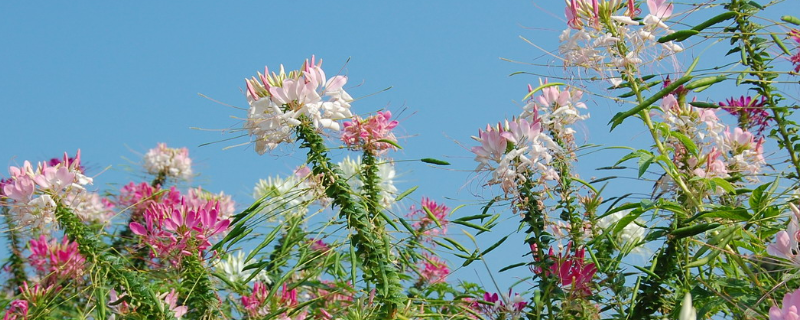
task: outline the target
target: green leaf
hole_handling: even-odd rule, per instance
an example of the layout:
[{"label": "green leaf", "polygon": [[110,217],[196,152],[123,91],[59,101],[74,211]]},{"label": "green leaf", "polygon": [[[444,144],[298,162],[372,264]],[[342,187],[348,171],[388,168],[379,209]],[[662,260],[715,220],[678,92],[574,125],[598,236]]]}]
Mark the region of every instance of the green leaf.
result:
[{"label": "green leaf", "polygon": [[395,198],[395,202],[399,201],[406,197],[416,190],[418,187],[419,186],[415,186],[405,191],[400,194]]},{"label": "green leaf", "polygon": [[711,26],[733,18],[739,15],[737,12],[729,11],[718,15],[704,22],[697,25],[690,30],[698,31],[698,32],[703,30]]},{"label": "green leaf", "polygon": [[421,158],[420,161],[431,164],[440,165],[450,165],[450,163],[445,161],[432,158]]},{"label": "green leaf", "polygon": [[649,98],[644,101],[639,105],[625,112],[617,113],[610,121],[612,131],[617,126],[623,122],[627,118],[634,115],[647,108],[660,99],[676,90],[680,86],[692,79],[689,73],[697,63],[700,60],[696,59],[687,71],[686,75],[678,79]]},{"label": "green leaf", "polygon": [[639,159],[638,163],[639,167],[638,174],[638,178],[641,178],[643,175],[647,170],[652,163],[655,157],[652,155],[642,155]]},{"label": "green leaf", "polygon": [[507,236],[505,236],[497,242],[492,245],[481,253],[481,256],[484,256],[490,252],[495,249],[501,244],[509,237]]},{"label": "green leaf", "polygon": [[727,80],[727,77],[724,75],[720,75],[718,76],[713,76],[701,78],[688,83],[684,88],[688,90],[693,90],[697,88],[710,86],[717,83]]},{"label": "green leaf", "polygon": [[526,265],[528,263],[521,262],[523,263],[519,263],[513,264],[502,268],[497,272],[502,272],[515,268]]},{"label": "green leaf", "polygon": [[451,222],[457,224],[461,225],[478,230],[483,231],[490,231],[492,230],[483,226],[463,221],[462,221],[455,220]]},{"label": "green leaf", "polygon": [[662,37],[656,40],[658,41],[656,42],[663,43],[671,41],[677,41],[679,42],[685,40],[694,35],[700,34],[699,33],[699,31],[695,30],[680,30],[668,35]]},{"label": "green leaf", "polygon": [[674,230],[669,233],[677,239],[686,238],[684,237],[689,237],[714,229],[722,225],[718,223],[709,223],[705,224],[700,224],[679,228]]},{"label": "green leaf", "polygon": [[442,225],[438,218],[433,214],[427,206],[422,206],[422,207],[429,219],[430,219],[435,222],[436,225],[440,228],[442,228]]},{"label": "green leaf", "polygon": [[680,141],[690,154],[696,156],[697,154],[697,147],[693,140],[688,137],[682,133],[676,131],[672,131],[668,134],[673,137],[674,137]]},{"label": "green leaf", "polygon": [[381,140],[377,140],[377,142],[381,142],[389,144],[393,146],[398,149],[404,149],[395,141],[394,141],[386,139],[379,139]]},{"label": "green leaf", "polygon": [[481,214],[477,215],[473,215],[460,218],[454,220],[461,221],[469,221],[474,220],[487,218],[493,216],[490,214]]},{"label": "green leaf", "polygon": [[788,15],[785,15],[781,17],[781,19],[782,21],[796,25],[800,25],[800,19],[796,17]]}]

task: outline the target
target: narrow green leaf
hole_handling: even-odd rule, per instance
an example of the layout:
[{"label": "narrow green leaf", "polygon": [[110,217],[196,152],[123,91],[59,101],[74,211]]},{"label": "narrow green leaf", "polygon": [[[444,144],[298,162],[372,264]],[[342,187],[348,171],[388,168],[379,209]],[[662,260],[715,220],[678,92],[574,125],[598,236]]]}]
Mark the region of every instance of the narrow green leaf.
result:
[{"label": "narrow green leaf", "polygon": [[697,88],[709,86],[727,80],[727,77],[724,75],[720,75],[718,76],[714,76],[706,77],[695,80],[688,83],[684,88],[688,90],[693,90]]},{"label": "narrow green leaf", "polygon": [[777,34],[773,33],[772,32],[771,36],[775,44],[779,46],[784,53],[791,56],[792,54],[782,41],[778,36]]},{"label": "narrow green leaf", "polygon": [[431,164],[440,165],[450,165],[450,163],[445,161],[432,158],[421,158],[420,161]]},{"label": "narrow green leaf", "polygon": [[398,149],[404,149],[395,141],[394,141],[386,139],[381,139],[376,141],[379,142],[387,143],[397,148]]},{"label": "narrow green leaf", "polygon": [[693,106],[698,108],[713,109],[719,108],[722,107],[718,105],[713,103],[698,101],[693,101],[688,103]]},{"label": "narrow green leaf", "polygon": [[[692,79],[692,77],[688,75],[689,71],[688,70],[686,75],[680,78],[641,103],[641,104],[625,112],[617,113],[610,121],[612,131],[617,126],[623,122],[627,118],[633,115],[637,114],[665,96],[671,93],[680,86]],[[694,62],[689,70],[690,70],[695,66],[698,61],[696,58]]]},{"label": "narrow green leaf", "polygon": [[395,198],[395,202],[399,201],[406,197],[415,191],[418,187],[419,186],[415,186],[405,191],[400,194]]},{"label": "narrow green leaf", "polygon": [[497,242],[492,245],[483,251],[481,254],[482,257],[489,253],[490,252],[495,249],[501,244],[509,237],[507,236],[505,236]]},{"label": "narrow green leaf", "polygon": [[427,206],[422,206],[422,207],[429,219],[433,220],[438,227],[442,229],[442,225],[438,218],[433,214]]},{"label": "narrow green leaf", "polygon": [[695,30],[680,30],[668,35],[662,37],[656,40],[658,41],[656,42],[663,43],[671,41],[677,41],[679,42],[685,40],[694,35],[700,34],[699,33],[699,31]]},{"label": "narrow green leaf", "polygon": [[670,235],[678,239],[689,237],[714,229],[722,225],[718,223],[709,223],[707,224],[700,224],[679,228],[672,231]]},{"label": "narrow green leaf", "polygon": [[781,19],[782,21],[796,25],[800,25],[800,19],[796,17],[788,15],[785,15],[781,17]]},{"label": "narrow green leaf", "polygon": [[523,263],[519,263],[513,264],[502,268],[497,272],[502,272],[518,267],[526,265],[528,263],[521,262]]},{"label": "narrow green leaf", "polygon": [[738,12],[729,11],[718,15],[704,22],[697,25],[690,30],[698,31],[698,32],[703,30],[713,25],[717,24],[735,17],[738,15]]},{"label": "narrow green leaf", "polygon": [[454,221],[451,222],[457,224],[461,225],[478,230],[483,231],[491,231],[491,229],[489,229],[483,226],[467,222],[454,220]]}]

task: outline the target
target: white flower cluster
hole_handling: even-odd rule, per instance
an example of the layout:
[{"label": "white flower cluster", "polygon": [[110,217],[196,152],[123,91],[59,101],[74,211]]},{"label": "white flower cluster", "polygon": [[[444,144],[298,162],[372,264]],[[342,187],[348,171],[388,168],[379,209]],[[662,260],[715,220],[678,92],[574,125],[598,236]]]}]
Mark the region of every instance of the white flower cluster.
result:
[{"label": "white flower cluster", "polygon": [[[641,219],[637,219],[629,223],[617,234],[615,238],[621,247],[629,247],[632,252],[643,252],[641,247],[646,233],[645,222]],[[605,216],[596,222],[596,226],[605,232],[611,232],[616,226],[619,221],[630,213],[632,210],[623,210]]]},{"label": "white flower cluster", "polygon": [[307,117],[316,129],[324,128],[339,131],[340,125],[335,121],[352,117],[350,110],[350,103],[353,99],[343,88],[347,81],[347,77],[338,75],[326,80],[325,74],[321,67],[322,61],[317,64],[313,56],[311,61],[306,60],[301,71],[294,71],[286,74],[282,65],[279,73],[270,75],[267,70],[256,78],[246,80],[247,88],[247,98],[250,106],[247,120],[244,126],[254,139],[256,151],[260,154],[275,148],[282,142],[294,142],[293,128],[301,124],[301,117]]},{"label": "white flower cluster", "polygon": [[[569,90],[561,91],[558,86],[550,86],[542,89],[542,95],[535,98],[531,98],[527,104],[523,107],[523,111],[521,117],[539,119],[545,129],[549,131],[556,140],[561,142],[563,146],[572,145],[575,130],[571,127],[578,121],[588,119],[590,114],[580,114],[580,109],[587,109],[586,103],[580,102],[583,95],[582,91],[572,88]],[[533,90],[529,85],[529,91]]]},{"label": "white flower cluster", "polygon": [[[229,252],[224,258],[219,258],[214,261],[213,264],[217,270],[221,270],[230,282],[235,283],[243,282],[252,276],[253,272],[249,270],[244,270],[245,264],[245,255],[243,251],[238,251],[235,255]],[[262,270],[248,282],[259,281],[266,284],[271,284],[269,277],[264,270]]]},{"label": "white flower cluster", "polygon": [[159,143],[156,148],[151,149],[144,155],[144,168],[149,174],[158,175],[163,174],[167,177],[172,178],[187,180],[192,177],[192,161],[189,157],[189,153],[187,148],[168,148],[165,143]]},{"label": "white flower cluster", "polygon": [[[394,179],[396,174],[393,162],[377,159],[379,184],[381,201],[380,204],[385,208],[391,207],[395,202],[395,195],[399,192],[394,183]],[[364,184],[360,174],[363,168],[361,158],[353,159],[347,157],[338,164],[343,174],[343,178],[346,179],[351,188],[356,192],[362,188]]]},{"label": "white flower cluster", "polygon": [[[610,71],[614,74],[613,68],[623,69],[628,65],[641,65],[647,59],[658,61],[683,50],[682,46],[672,41],[657,43],[657,37],[674,33],[664,22],[672,15],[673,6],[662,0],[648,0],[648,7],[651,12],[640,21],[633,20],[635,8],[626,8],[620,0],[601,1],[596,9],[589,1],[579,0],[567,3],[567,14],[569,28],[563,31],[559,38],[560,42],[559,51],[566,67],[576,66],[603,72]],[[618,43],[625,40],[627,52],[620,52]],[[614,34],[610,34],[602,23],[612,24]],[[621,10],[626,11],[619,16]],[[608,21],[600,21],[609,17]]]}]

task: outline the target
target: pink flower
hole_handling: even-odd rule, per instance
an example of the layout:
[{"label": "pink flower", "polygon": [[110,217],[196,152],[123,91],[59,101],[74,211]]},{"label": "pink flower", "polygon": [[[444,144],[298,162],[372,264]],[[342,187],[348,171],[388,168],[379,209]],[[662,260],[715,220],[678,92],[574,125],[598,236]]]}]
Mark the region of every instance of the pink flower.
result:
[{"label": "pink flower", "polygon": [[760,99],[754,99],[750,97],[741,96],[739,99],[731,98],[727,99],[727,102],[722,102],[718,104],[729,113],[739,118],[739,123],[749,129],[756,128],[756,135],[763,136],[763,133],[773,119],[770,118],[770,115],[765,106],[767,102],[767,98],[762,96]]},{"label": "pink flower", "polygon": [[789,202],[789,206],[792,212],[791,218],[786,230],[779,231],[776,235],[776,242],[772,243],[767,246],[767,251],[770,255],[786,259],[792,262],[796,267],[800,267],[800,252],[798,252],[800,241],[800,210],[793,204]]},{"label": "pink flower", "polygon": [[488,305],[479,303],[477,301],[473,304],[473,308],[478,310],[481,313],[492,319],[506,319],[505,315],[510,315],[512,319],[518,319],[527,304],[519,294],[511,294],[513,293],[511,289],[509,289],[508,294],[502,294],[502,297],[496,293],[491,294],[487,292],[484,293],[483,300],[489,303]]},{"label": "pink flower", "polygon": [[180,319],[188,312],[188,306],[177,306],[178,295],[174,288],[168,293],[164,293],[159,296],[163,301],[167,304],[168,310],[173,312],[175,318]]},{"label": "pink flower", "polygon": [[28,301],[24,300],[14,300],[9,304],[9,308],[4,317],[3,316],[3,320],[19,320],[28,319]]},{"label": "pink flower", "polygon": [[[578,249],[571,255],[569,254],[573,243],[569,243],[565,251],[556,255],[551,247],[546,258],[554,260],[550,268],[543,272],[545,276],[556,276],[559,280],[561,287],[569,287],[571,294],[581,296],[588,296],[592,294],[592,279],[597,270],[594,263],[584,263],[585,248]],[[542,267],[536,267],[531,270],[538,275],[542,273]],[[532,252],[536,255],[537,251],[535,245],[531,245]],[[538,257],[535,260],[540,261]]]},{"label": "pink flower", "polygon": [[144,225],[137,222],[130,222],[130,228],[133,233],[143,237],[143,241],[156,250],[156,256],[169,259],[175,264],[180,263],[182,255],[202,255],[204,250],[208,249],[211,245],[209,239],[226,231],[230,223],[229,219],[222,219],[219,215],[219,204],[215,202],[209,202],[199,207],[191,207],[185,200],[178,204],[153,203],[144,214]]},{"label": "pink flower", "polygon": [[777,306],[772,306],[769,311],[769,320],[800,320],[800,289],[799,289],[791,293],[787,293],[784,297],[782,303],[782,307],[780,308]]},{"label": "pink flower", "polygon": [[479,136],[473,138],[481,143],[481,146],[472,147],[471,152],[476,153],[475,161],[479,162],[478,170],[489,165],[489,161],[500,162],[507,149],[507,144],[508,142],[503,136],[504,129],[498,124],[497,127],[492,127],[488,124],[485,131],[479,129]]},{"label": "pink flower", "polygon": [[430,284],[443,283],[446,281],[446,277],[449,275],[450,271],[445,261],[442,260],[435,256],[425,254],[425,259],[423,259],[420,273],[421,275],[420,282],[422,282]]},{"label": "pink flower", "polygon": [[358,116],[353,117],[353,121],[344,122],[341,140],[350,148],[356,150],[368,150],[377,155],[383,154],[390,149],[396,150],[397,148],[390,143],[379,141],[384,140],[396,143],[397,139],[391,131],[398,125],[398,121],[390,121],[391,115],[390,111],[383,112],[379,111],[376,115],[363,119]]},{"label": "pink flower", "polygon": [[[449,210],[447,206],[435,202],[424,196],[421,201],[421,208],[417,210],[415,206],[411,206],[411,212],[406,216],[418,220],[411,225],[421,234],[432,237],[448,232],[447,231],[447,226],[448,222],[447,217]],[[438,220],[438,224],[429,216],[427,212],[430,212],[432,216]],[[437,227],[441,224],[441,228]]]},{"label": "pink flower", "polygon": [[85,259],[79,252],[77,242],[71,242],[65,236],[60,244],[54,239],[48,242],[45,236],[41,235],[38,240],[33,238],[29,243],[30,249],[32,253],[28,258],[30,263],[40,275],[44,276],[44,283],[53,284],[66,279],[76,279],[83,275]]},{"label": "pink flower", "polygon": [[[795,66],[794,71],[795,73],[800,72],[800,52],[797,53],[790,58],[790,60]],[[800,30],[794,29],[792,29],[789,33],[789,35],[793,40],[799,44],[800,44]]]}]

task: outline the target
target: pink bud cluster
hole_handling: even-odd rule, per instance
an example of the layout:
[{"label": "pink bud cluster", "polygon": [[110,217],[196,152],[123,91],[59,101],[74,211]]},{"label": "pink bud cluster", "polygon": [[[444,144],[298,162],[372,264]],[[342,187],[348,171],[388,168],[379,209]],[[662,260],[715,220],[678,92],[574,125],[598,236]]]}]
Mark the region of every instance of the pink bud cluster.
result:
[{"label": "pink bud cluster", "polygon": [[28,302],[25,300],[14,300],[9,304],[9,308],[5,314],[3,320],[28,320]]},{"label": "pink bud cluster", "polygon": [[190,206],[184,199],[180,204],[174,204],[154,203],[145,211],[143,219],[144,224],[134,222],[130,222],[130,228],[133,233],[142,237],[142,241],[155,250],[150,256],[168,260],[175,264],[179,264],[183,256],[195,255],[200,256],[211,246],[209,239],[226,231],[230,223],[229,219],[222,219],[219,214],[219,202],[208,202],[201,206],[195,207]]},{"label": "pink bud cluster", "polygon": [[569,288],[568,292],[574,296],[586,297],[592,294],[592,279],[597,270],[595,263],[586,263],[584,260],[585,252],[585,248],[580,248],[571,253],[572,243],[569,243],[565,251],[556,255],[551,247],[547,255],[544,259],[537,256],[539,251],[534,243],[530,246],[537,262],[542,263],[545,259],[549,259],[552,263],[549,268],[545,269],[539,266],[531,268],[531,271],[538,275],[549,276],[554,276],[559,280],[559,284],[566,289]]},{"label": "pink bud cluster", "polygon": [[78,246],[77,242],[69,241],[65,236],[60,243],[54,239],[48,240],[43,234],[37,239],[32,239],[29,243],[31,254],[28,258],[30,264],[43,278],[42,283],[46,285],[54,285],[64,280],[70,279],[77,280],[83,276],[85,264],[85,259],[78,250]]},{"label": "pink bud cluster", "polygon": [[[278,309],[283,308],[291,309],[298,306],[297,293],[296,289],[288,290],[288,285],[284,283],[278,301],[271,301],[268,299],[270,290],[263,282],[255,282],[253,289],[252,294],[248,295],[242,295],[241,300],[243,306],[248,316],[255,319],[263,317]],[[307,312],[304,311],[297,313],[294,319],[305,319]],[[287,313],[283,313],[279,318],[289,320]]]},{"label": "pink bud cluster", "polygon": [[390,111],[383,112],[379,111],[376,115],[363,119],[358,116],[354,116],[352,120],[344,122],[341,139],[350,149],[357,150],[366,150],[371,152],[375,155],[380,155],[385,154],[387,150],[391,149],[396,150],[397,148],[391,143],[380,141],[382,140],[397,143],[396,136],[390,131],[398,125],[398,122],[390,119],[392,115]]}]

